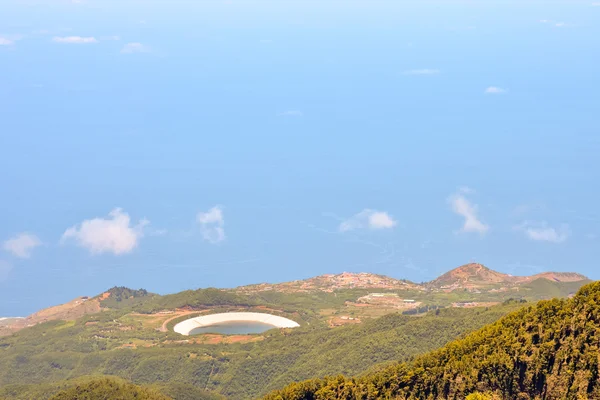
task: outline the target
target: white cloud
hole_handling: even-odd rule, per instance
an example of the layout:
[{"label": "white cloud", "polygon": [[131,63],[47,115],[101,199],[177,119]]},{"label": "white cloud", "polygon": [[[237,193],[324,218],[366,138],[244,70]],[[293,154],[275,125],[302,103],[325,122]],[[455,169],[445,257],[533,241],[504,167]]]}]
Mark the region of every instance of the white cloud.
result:
[{"label": "white cloud", "polygon": [[8,38],[4,37],[0,37],[0,46],[9,46],[14,45],[14,41]]},{"label": "white cloud", "polygon": [[8,35],[0,35],[0,46],[11,46],[15,45],[17,41],[22,40],[25,36],[21,34],[10,34]]},{"label": "white cloud", "polygon": [[557,27],[563,27],[567,25],[563,22],[558,22],[554,25]]},{"label": "white cloud", "polygon": [[397,223],[393,220],[391,216],[384,212],[375,212],[369,216],[369,227],[373,229],[383,229],[390,228],[394,227]]},{"label": "white cloud", "polygon": [[133,43],[128,43],[122,48],[121,53],[125,54],[140,53],[147,53],[151,51],[149,47],[137,42],[131,42]]},{"label": "white cloud", "polygon": [[93,254],[111,253],[115,255],[119,255],[129,253],[135,249],[144,235],[144,229],[150,222],[145,219],[140,220],[136,226],[130,226],[130,218],[128,214],[124,212],[118,207],[110,212],[108,218],[96,218],[87,220],[66,230],[62,237],[61,242],[65,242],[72,239],[81,247],[85,248]]},{"label": "white cloud", "polygon": [[52,40],[57,43],[78,44],[89,44],[98,43],[97,39],[93,37],[70,36],[63,37],[55,36]]},{"label": "white cloud", "polygon": [[3,249],[11,253],[15,256],[21,258],[30,258],[32,250],[41,245],[41,242],[35,235],[27,233],[22,233],[4,242],[3,245]]},{"label": "white cloud", "polygon": [[302,111],[298,110],[287,110],[289,111],[285,111],[278,114],[280,116],[296,117],[300,117],[304,115]]},{"label": "white cloud", "polygon": [[346,232],[359,229],[368,229],[372,230],[389,229],[397,225],[397,222],[386,212],[369,209],[365,209],[339,224],[338,230],[341,232]]},{"label": "white cloud", "polygon": [[489,226],[482,222],[478,217],[478,210],[477,205],[473,204],[467,199],[465,195],[475,192],[469,188],[461,188],[457,193],[449,197],[448,201],[451,206],[453,211],[464,218],[464,223],[460,231],[463,233],[478,233],[482,235],[486,233],[489,229]]},{"label": "white cloud", "polygon": [[595,2],[591,4],[591,6],[596,7],[600,7],[600,2]]},{"label": "white cloud", "polygon": [[499,88],[501,87],[489,86],[485,91],[486,94],[503,94],[508,92],[508,90],[507,89]]},{"label": "white cloud", "polygon": [[538,241],[542,241],[554,243],[561,243],[567,240],[570,235],[570,230],[568,225],[564,224],[558,228],[550,227],[545,221],[539,222],[526,221],[515,227],[515,229],[521,231],[531,240]]},{"label": "white cloud", "polygon": [[0,282],[2,282],[6,280],[9,274],[12,269],[12,265],[4,260],[0,260]]},{"label": "white cloud", "polygon": [[433,75],[438,74],[442,71],[435,69],[414,69],[416,70],[412,70],[404,71],[404,74],[409,75]]},{"label": "white cloud", "polygon": [[218,243],[224,241],[226,237],[224,229],[224,217],[222,207],[218,206],[215,206],[206,212],[198,212],[196,219],[200,227],[203,239],[211,243]]}]

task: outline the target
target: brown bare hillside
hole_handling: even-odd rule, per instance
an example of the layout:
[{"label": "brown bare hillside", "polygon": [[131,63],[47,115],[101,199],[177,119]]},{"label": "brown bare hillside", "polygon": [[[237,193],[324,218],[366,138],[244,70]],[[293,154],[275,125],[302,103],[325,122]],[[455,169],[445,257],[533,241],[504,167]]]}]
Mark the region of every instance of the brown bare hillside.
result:
[{"label": "brown bare hillside", "polygon": [[577,273],[546,272],[530,276],[515,276],[498,272],[490,269],[481,264],[475,263],[471,263],[459,267],[446,273],[425,285],[432,289],[443,289],[447,290],[462,289],[475,289],[484,288],[492,286],[502,286],[507,287],[516,286],[534,281],[538,279],[546,279],[556,282],[573,282],[588,281],[587,277]]},{"label": "brown bare hillside", "polygon": [[23,319],[14,319],[8,324],[4,326],[0,330],[0,336],[6,336],[24,328],[36,325],[44,322],[56,320],[75,320],[85,315],[97,313],[101,311],[100,302],[96,299],[89,299],[86,297],[79,297],[67,303],[47,308],[39,311]]},{"label": "brown bare hillside", "polygon": [[470,263],[454,269],[446,273],[434,280],[428,283],[427,286],[438,288],[442,288],[455,286],[466,287],[475,287],[484,285],[510,283],[514,282],[514,278],[509,275],[497,272],[477,263]]},{"label": "brown bare hillside", "polygon": [[532,281],[536,279],[543,278],[553,281],[560,282],[577,282],[589,279],[585,276],[577,273],[566,273],[548,272],[544,272],[546,273],[541,273],[527,278]]},{"label": "brown bare hillside", "polygon": [[395,290],[400,289],[415,289],[420,290],[422,287],[409,281],[396,279],[381,275],[369,273],[353,273],[346,272],[339,274],[326,274],[304,280],[299,280],[275,284],[264,283],[260,284],[244,286],[236,288],[236,292],[249,293],[267,291],[274,291],[291,293],[320,291],[331,292],[341,289],[391,289]]}]

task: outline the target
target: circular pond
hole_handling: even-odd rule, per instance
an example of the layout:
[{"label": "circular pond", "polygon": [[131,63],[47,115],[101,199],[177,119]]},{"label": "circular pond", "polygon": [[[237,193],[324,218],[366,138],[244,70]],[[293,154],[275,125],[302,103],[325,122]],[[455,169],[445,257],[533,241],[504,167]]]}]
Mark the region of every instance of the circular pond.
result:
[{"label": "circular pond", "polygon": [[234,334],[258,334],[274,328],[293,328],[301,326],[296,322],[286,318],[264,313],[238,312],[227,313],[214,314],[192,318],[179,323],[174,327],[174,331],[183,335],[195,335],[207,333]]}]

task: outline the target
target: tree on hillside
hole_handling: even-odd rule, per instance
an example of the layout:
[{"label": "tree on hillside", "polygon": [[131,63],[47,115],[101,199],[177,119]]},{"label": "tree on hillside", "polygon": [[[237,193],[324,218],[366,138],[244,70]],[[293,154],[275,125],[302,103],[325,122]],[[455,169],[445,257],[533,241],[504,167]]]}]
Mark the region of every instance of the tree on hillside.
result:
[{"label": "tree on hillside", "polygon": [[332,400],[403,399],[418,400],[465,399],[473,400],[494,399],[519,400],[534,399],[559,400],[600,399],[600,285],[599,281],[583,287],[574,298],[567,300],[555,299],[524,308],[503,318],[499,321],[428,354],[418,357],[412,363],[401,363],[360,379],[328,378],[296,383],[267,396],[267,400]]},{"label": "tree on hillside", "polygon": [[112,378],[101,378],[82,384],[76,385],[53,396],[50,400],[144,400],[172,400],[172,399],[156,391],[146,389],[140,386],[125,382]]}]

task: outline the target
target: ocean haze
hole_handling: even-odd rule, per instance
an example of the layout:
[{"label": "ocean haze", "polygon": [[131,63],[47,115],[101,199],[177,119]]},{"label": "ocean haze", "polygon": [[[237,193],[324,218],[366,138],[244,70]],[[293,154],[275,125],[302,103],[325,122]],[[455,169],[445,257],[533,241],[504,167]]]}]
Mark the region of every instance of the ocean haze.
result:
[{"label": "ocean haze", "polygon": [[[329,273],[366,271],[419,282],[432,280],[453,267],[475,260],[501,272],[521,275],[552,271],[575,271],[597,280],[599,202],[600,148],[596,66],[600,61],[600,9],[586,2],[340,1],[149,2],[85,0],[81,2],[6,0],[0,18],[0,51],[0,188],[0,315],[27,315],[42,308],[122,285],[166,294],[197,287],[232,287],[252,283],[289,281]],[[15,242],[25,232],[39,241]]]}]

